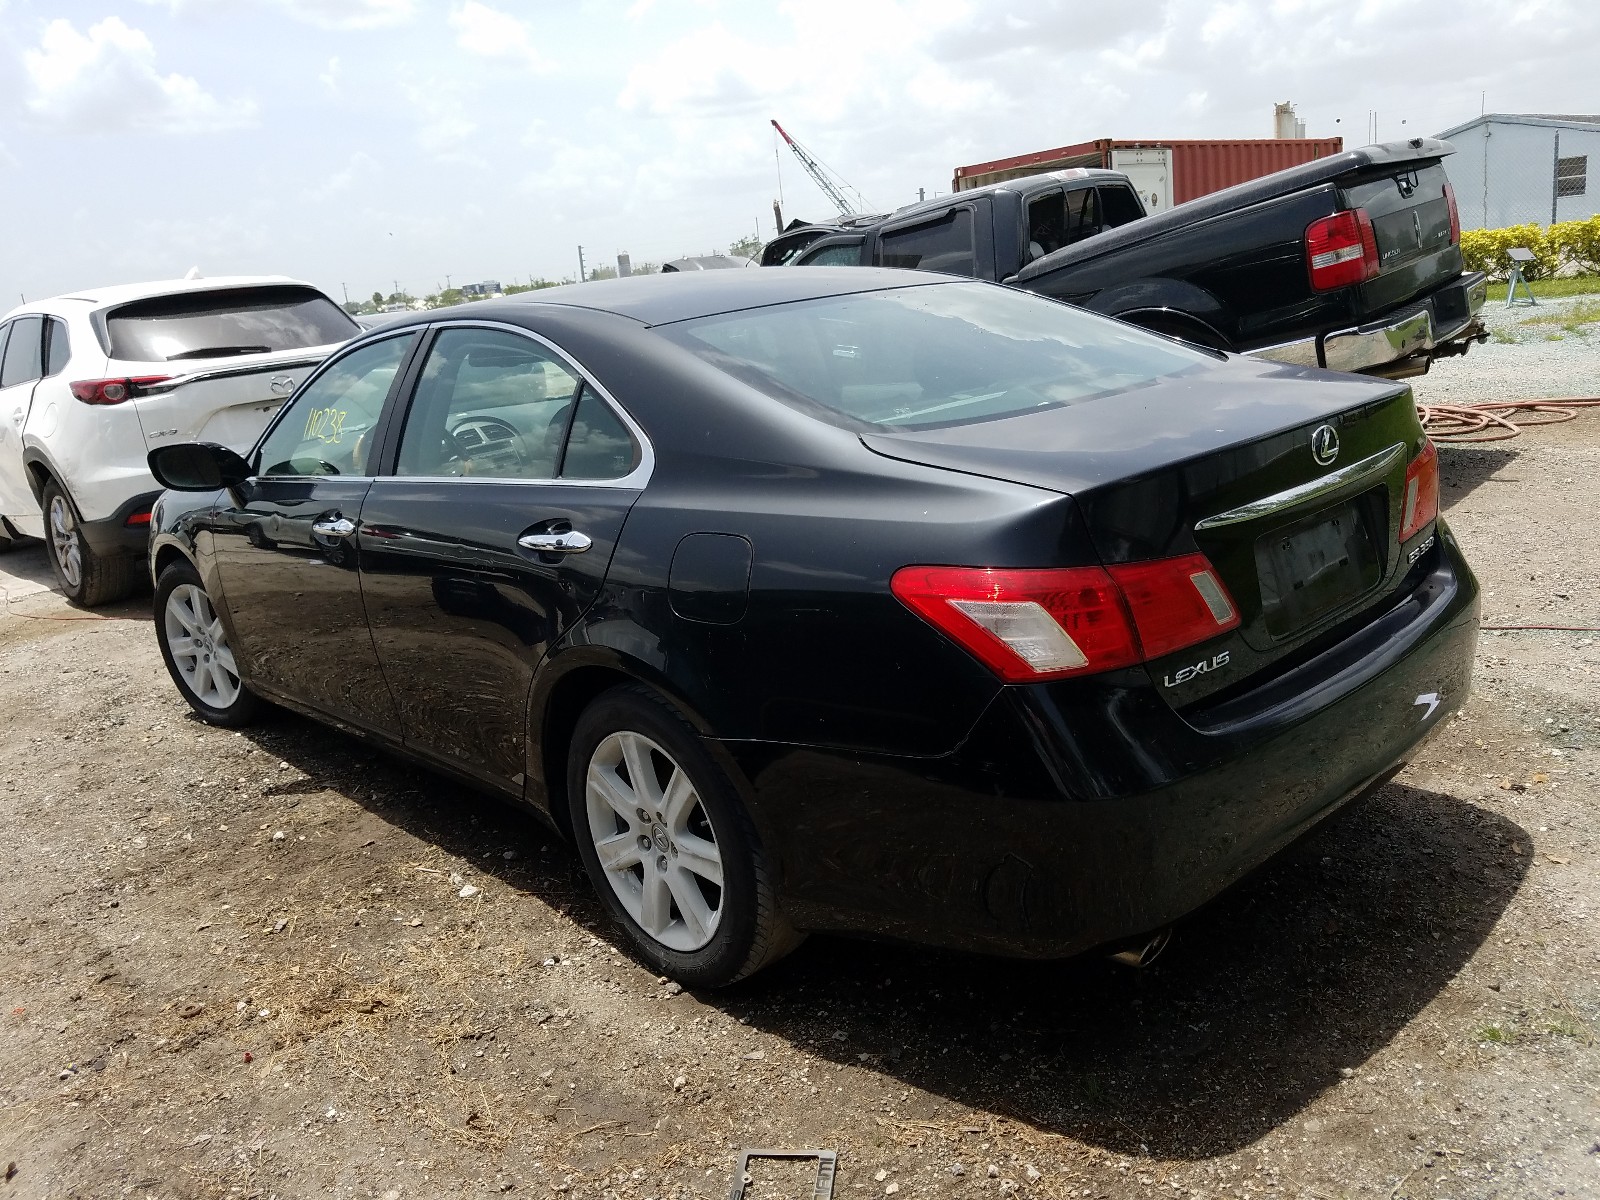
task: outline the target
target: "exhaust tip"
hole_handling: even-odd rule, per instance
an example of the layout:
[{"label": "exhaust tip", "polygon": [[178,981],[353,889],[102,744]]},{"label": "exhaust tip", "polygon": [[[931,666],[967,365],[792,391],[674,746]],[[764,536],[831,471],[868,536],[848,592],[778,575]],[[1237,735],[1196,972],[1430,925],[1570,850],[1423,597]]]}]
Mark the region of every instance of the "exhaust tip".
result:
[{"label": "exhaust tip", "polygon": [[1158,932],[1121,950],[1111,953],[1109,957],[1114,961],[1132,968],[1142,968],[1150,966],[1167,947],[1172,938],[1172,929],[1169,927]]}]

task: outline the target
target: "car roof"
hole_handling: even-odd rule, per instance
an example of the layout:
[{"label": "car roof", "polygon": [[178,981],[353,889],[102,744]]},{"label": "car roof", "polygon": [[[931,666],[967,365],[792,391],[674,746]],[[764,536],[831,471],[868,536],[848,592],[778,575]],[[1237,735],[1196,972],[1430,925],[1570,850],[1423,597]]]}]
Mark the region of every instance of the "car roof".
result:
[{"label": "car roof", "polygon": [[12,309],[5,317],[43,311],[58,313],[64,310],[63,302],[79,302],[98,308],[154,297],[245,287],[291,285],[316,289],[314,285],[301,280],[275,275],[228,276],[188,279],[161,280],[78,290],[24,304]]},{"label": "car roof", "polygon": [[568,307],[618,314],[648,326],[803,300],[915,286],[972,281],[961,278],[908,270],[856,267],[807,267],[803,269],[761,268],[652,274],[566,285],[413,314],[381,327],[386,330],[447,320],[506,320],[517,324],[541,307]]}]

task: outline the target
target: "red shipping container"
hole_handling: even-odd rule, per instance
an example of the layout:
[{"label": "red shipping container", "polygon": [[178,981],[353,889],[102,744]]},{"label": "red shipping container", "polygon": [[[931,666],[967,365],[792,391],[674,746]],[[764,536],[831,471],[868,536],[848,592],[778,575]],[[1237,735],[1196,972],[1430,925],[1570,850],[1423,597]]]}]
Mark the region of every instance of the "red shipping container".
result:
[{"label": "red shipping container", "polygon": [[1311,139],[1158,140],[1102,139],[956,168],[951,189],[959,191],[1049,171],[1074,167],[1117,168],[1118,153],[1143,150],[1166,151],[1172,204],[1182,202],[1284,169],[1343,151],[1342,137]]}]

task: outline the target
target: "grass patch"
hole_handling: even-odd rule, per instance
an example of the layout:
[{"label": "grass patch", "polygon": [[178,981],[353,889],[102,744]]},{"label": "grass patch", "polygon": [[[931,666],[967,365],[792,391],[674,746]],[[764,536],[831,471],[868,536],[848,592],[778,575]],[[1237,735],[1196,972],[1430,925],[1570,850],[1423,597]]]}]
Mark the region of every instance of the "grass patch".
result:
[{"label": "grass patch", "polygon": [[[1521,318],[1518,324],[1534,326],[1558,326],[1567,333],[1576,334],[1585,332],[1585,326],[1600,323],[1600,298],[1578,300],[1561,311],[1539,313]],[[1558,339],[1560,334],[1550,333],[1546,340]]]},{"label": "grass patch", "polygon": [[[1532,281],[1529,285],[1535,298],[1559,298],[1579,295],[1600,294],[1600,275],[1583,275]],[[1504,302],[1507,295],[1507,283],[1489,283],[1487,300]],[[1523,295],[1519,288],[1519,298]]]},{"label": "grass patch", "polygon": [[1506,1045],[1512,1044],[1518,1040],[1521,1034],[1513,1027],[1506,1027],[1496,1024],[1486,1024],[1475,1031],[1473,1038],[1476,1042]]}]

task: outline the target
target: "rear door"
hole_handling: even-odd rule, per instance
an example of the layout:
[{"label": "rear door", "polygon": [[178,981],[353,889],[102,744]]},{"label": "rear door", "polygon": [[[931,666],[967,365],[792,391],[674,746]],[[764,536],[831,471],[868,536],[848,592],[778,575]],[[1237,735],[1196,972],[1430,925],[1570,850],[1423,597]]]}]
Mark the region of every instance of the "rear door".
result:
[{"label": "rear door", "polygon": [[299,392],[260,447],[256,476],[237,489],[237,503],[226,499],[210,518],[212,540],[234,647],[249,677],[337,718],[398,739],[398,721],[368,630],[361,592],[357,532],[368,490],[381,415],[419,333],[410,331],[359,346],[336,360]]},{"label": "rear door", "polygon": [[519,795],[524,787],[526,706],[535,669],[549,648],[597,599],[623,524],[649,473],[648,445],[625,416],[559,349],[519,328],[449,324],[435,332],[392,453],[393,465],[377,478],[363,508],[360,538],[364,590],[374,644],[395,695],[406,746],[504,791]]},{"label": "rear door", "polygon": [[36,315],[17,317],[0,329],[0,514],[13,518],[36,515],[39,507],[28,485],[22,458],[22,435],[29,413],[35,388],[44,368],[43,336],[46,318]]}]

